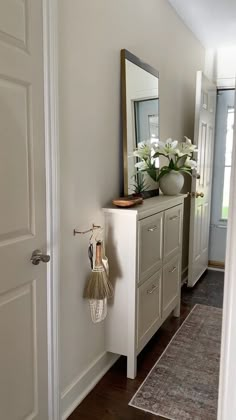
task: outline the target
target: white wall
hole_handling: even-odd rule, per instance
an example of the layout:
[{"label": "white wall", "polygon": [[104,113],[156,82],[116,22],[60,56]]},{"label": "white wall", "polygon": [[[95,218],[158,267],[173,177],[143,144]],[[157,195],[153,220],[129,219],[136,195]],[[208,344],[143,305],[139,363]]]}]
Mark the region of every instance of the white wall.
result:
[{"label": "white wall", "polygon": [[[203,69],[204,59],[204,49],[173,11],[166,0],[79,0],[59,0],[60,133],[61,149],[61,220],[62,224],[61,241],[61,289],[60,344],[62,409],[65,417],[75,406],[89,389],[97,374],[102,373],[110,359],[105,355],[104,332],[104,325],[92,325],[87,304],[82,297],[84,284],[89,271],[87,256],[88,236],[73,237],[73,227],[87,228],[93,223],[102,223],[101,207],[119,195],[121,174],[119,163],[121,142],[120,91],[120,49],[126,48],[160,71],[160,124],[161,138],[173,137],[179,139],[186,135],[193,139],[195,80],[196,70]],[[187,247],[184,253],[184,264],[186,265]],[[185,222],[186,234],[189,228]]]},{"label": "white wall", "polygon": [[219,88],[230,87],[234,88],[235,87],[236,65],[236,46],[230,46],[232,47],[219,48],[217,51],[217,58],[216,62],[217,68],[217,85]]},{"label": "white wall", "polygon": [[206,50],[204,71],[208,78],[215,80],[218,88],[235,88],[236,64],[236,44],[235,46],[216,48],[217,49],[212,48]]}]

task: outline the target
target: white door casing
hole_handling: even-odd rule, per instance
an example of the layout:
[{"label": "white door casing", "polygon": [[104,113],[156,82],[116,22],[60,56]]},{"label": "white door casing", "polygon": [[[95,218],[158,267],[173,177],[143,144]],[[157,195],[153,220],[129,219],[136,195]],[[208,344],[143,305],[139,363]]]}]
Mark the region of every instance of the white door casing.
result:
[{"label": "white door casing", "polygon": [[[236,261],[235,257],[236,241],[236,220],[235,216],[236,210],[236,124],[234,124],[234,135],[232,157],[232,169],[230,183],[230,189],[229,212],[227,230],[226,253],[224,291],[223,312],[222,335],[221,355],[220,366],[219,395],[218,402],[218,411],[217,420],[235,420],[236,404],[236,331],[235,327],[236,319],[236,284],[235,280],[236,274]],[[235,96],[235,110],[236,108],[236,94]]]},{"label": "white door casing", "polygon": [[49,420],[58,420],[60,416],[59,359],[59,285],[60,263],[60,193],[59,176],[60,170],[59,159],[59,136],[58,69],[58,0],[42,0],[43,5],[44,61],[44,100],[45,132],[46,178],[47,227],[47,244],[48,252],[51,256],[51,262],[47,266],[47,283],[48,291],[47,295],[48,317],[48,384]]},{"label": "white door casing", "polygon": [[215,136],[215,143],[213,171],[212,194],[211,216],[210,227],[209,259],[211,261],[222,263],[225,263],[226,242],[227,226],[227,221],[222,219],[222,208],[223,202],[225,159],[227,129],[228,111],[230,108],[234,108],[234,102],[235,90],[229,89],[218,90],[217,95],[216,123]]},{"label": "white door casing", "polygon": [[196,86],[195,119],[194,142],[197,146],[198,151],[197,156],[197,171],[193,171],[191,194],[190,227],[189,250],[188,287],[193,287],[198,280],[207,268],[208,264],[209,231],[210,223],[210,211],[211,201],[212,179],[214,144],[215,114],[216,102],[216,86],[206,78],[202,72],[198,71],[197,73]]},{"label": "white door casing", "polygon": [[44,125],[43,38],[42,1],[1,0],[0,9],[0,192],[1,204],[0,233],[0,327],[1,347],[0,370],[1,374],[0,389],[0,418],[10,420],[43,420],[48,418],[48,373],[47,350],[47,286],[46,265],[42,263],[36,266],[31,264],[30,259],[33,250],[38,249],[47,250],[46,229],[45,155]]}]

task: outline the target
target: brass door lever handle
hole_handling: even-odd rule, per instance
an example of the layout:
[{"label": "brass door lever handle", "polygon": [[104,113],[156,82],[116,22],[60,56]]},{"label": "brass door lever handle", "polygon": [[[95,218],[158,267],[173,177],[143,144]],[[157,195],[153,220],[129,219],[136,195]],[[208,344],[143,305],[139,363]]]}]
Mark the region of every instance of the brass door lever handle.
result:
[{"label": "brass door lever handle", "polygon": [[196,198],[200,197],[203,198],[204,197],[204,193],[202,191],[201,193],[197,192],[196,191],[195,196]]},{"label": "brass door lever handle", "polygon": [[204,197],[204,193],[202,191],[201,193],[197,192],[188,192],[187,195],[188,193],[188,198],[189,196],[193,198],[197,198],[201,197],[202,198]]}]

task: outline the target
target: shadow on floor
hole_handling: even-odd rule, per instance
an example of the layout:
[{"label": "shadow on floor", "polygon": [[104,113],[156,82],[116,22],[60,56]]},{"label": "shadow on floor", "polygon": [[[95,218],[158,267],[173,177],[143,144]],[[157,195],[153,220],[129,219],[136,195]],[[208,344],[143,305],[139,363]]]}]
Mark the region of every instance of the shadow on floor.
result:
[{"label": "shadow on floor", "polygon": [[223,301],[224,279],[224,272],[217,271],[207,270],[202,277],[193,288],[189,288],[185,285],[183,286],[182,291],[181,299],[183,304],[190,306],[194,306],[196,304],[200,304],[222,308],[223,306]]}]

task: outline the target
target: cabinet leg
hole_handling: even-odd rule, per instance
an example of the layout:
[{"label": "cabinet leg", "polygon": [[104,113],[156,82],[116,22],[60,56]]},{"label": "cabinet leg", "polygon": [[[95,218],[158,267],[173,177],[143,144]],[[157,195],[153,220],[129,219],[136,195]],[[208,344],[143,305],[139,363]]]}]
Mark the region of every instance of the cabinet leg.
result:
[{"label": "cabinet leg", "polygon": [[180,317],[180,306],[181,304],[180,299],[179,301],[173,312],[173,316],[176,317]]},{"label": "cabinet leg", "polygon": [[128,356],[127,359],[127,378],[134,379],[135,379],[137,372],[137,357],[135,356]]}]

